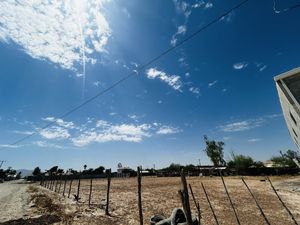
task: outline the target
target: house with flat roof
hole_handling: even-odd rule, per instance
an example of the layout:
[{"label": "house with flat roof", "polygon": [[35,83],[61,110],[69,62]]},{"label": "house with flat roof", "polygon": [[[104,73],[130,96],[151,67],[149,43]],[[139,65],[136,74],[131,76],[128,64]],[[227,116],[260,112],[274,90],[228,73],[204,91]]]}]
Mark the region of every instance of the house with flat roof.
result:
[{"label": "house with flat roof", "polygon": [[275,80],[278,93],[284,117],[291,137],[294,143],[300,148],[300,67],[295,69],[294,69],[279,75],[274,78]]}]

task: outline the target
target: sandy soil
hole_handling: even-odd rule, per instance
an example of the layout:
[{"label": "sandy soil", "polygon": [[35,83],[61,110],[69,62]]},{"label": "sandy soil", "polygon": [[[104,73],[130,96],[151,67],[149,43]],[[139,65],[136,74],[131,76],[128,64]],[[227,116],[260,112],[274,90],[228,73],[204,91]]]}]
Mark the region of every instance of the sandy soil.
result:
[{"label": "sandy soil", "polygon": [[22,180],[20,181],[14,181],[3,183],[0,184],[0,222],[8,221],[8,220],[20,218],[26,216],[26,213],[28,209],[28,204],[27,206],[29,196],[27,192],[28,184]]},{"label": "sandy soil", "polygon": [[[46,218],[41,215],[47,215],[52,221],[43,221],[43,223],[31,223],[35,224],[98,224],[107,225],[116,224],[132,225],[139,224],[137,202],[137,186],[136,179],[132,178],[128,179],[112,179],[111,190],[110,212],[112,216],[105,216],[104,209],[106,200],[106,180],[93,180],[92,202],[92,206],[88,207],[89,180],[82,180],[80,194],[81,198],[79,203],[75,202],[73,196],[77,191],[77,181],[73,181],[70,199],[66,197],[62,197],[63,187],[62,182],[59,194],[37,185],[29,188],[31,211],[31,218],[40,218],[40,221]],[[155,214],[168,217],[174,207],[181,207],[180,200],[177,193],[180,187],[180,178],[159,178],[145,177],[142,181],[143,194],[142,192],[143,204],[144,224],[149,224],[150,217]],[[219,177],[192,177],[187,180],[192,185],[196,198],[200,203],[202,214],[202,224],[207,225],[215,224],[213,216],[201,187],[201,182],[204,184],[220,224],[228,225],[237,224],[231,207]],[[262,208],[268,219],[272,225],[285,225],[294,224],[288,214],[282,206],[270,186],[270,184],[261,177],[246,177],[245,179]],[[226,177],[225,180],[231,197],[238,214],[241,224],[249,225],[251,224],[255,225],[266,224],[252,198],[239,177]],[[300,177],[273,177],[272,180],[279,194],[294,215],[297,221],[300,221],[300,209],[299,205],[300,199]],[[69,182],[67,182],[65,194],[68,194],[69,188]],[[193,202],[191,202],[193,213],[196,214],[195,208]],[[8,224],[29,224],[27,223],[5,223]]]}]

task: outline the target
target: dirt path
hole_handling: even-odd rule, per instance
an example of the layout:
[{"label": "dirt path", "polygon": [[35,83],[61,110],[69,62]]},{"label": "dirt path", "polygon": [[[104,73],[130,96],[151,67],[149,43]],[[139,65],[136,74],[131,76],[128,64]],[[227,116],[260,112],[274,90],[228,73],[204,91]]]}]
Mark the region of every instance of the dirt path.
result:
[{"label": "dirt path", "polygon": [[2,222],[23,217],[27,211],[28,203],[28,198],[29,196],[27,192],[28,184],[27,184],[22,180],[20,181],[14,181],[2,183],[0,185],[0,222]]}]

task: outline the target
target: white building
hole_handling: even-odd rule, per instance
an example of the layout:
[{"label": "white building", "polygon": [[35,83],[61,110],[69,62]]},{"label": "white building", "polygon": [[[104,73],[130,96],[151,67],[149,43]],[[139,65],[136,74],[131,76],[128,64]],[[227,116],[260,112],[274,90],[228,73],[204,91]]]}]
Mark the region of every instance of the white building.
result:
[{"label": "white building", "polygon": [[291,137],[293,141],[299,149],[300,144],[300,67],[295,69],[294,69],[287,72],[279,75],[274,78],[275,80],[278,93],[285,120]]}]

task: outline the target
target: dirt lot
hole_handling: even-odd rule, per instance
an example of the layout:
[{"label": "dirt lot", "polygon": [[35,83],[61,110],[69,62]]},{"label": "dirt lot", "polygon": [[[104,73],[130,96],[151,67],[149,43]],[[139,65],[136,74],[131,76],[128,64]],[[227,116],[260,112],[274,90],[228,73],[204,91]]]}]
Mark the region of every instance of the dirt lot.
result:
[{"label": "dirt lot", "polygon": [[[41,223],[30,223],[34,224],[99,224],[103,225],[118,224],[139,224],[137,202],[137,186],[136,179],[132,178],[128,179],[112,179],[111,190],[110,212],[112,216],[110,217],[104,215],[104,208],[106,196],[106,180],[93,180],[92,205],[91,209],[88,206],[89,180],[81,180],[80,203],[77,203],[72,199],[63,198],[61,194],[55,193],[37,185],[28,189],[31,196],[31,217],[37,217],[41,215],[47,215],[52,221],[44,221]],[[143,201],[144,224],[149,224],[149,218],[155,214],[169,216],[173,208],[181,206],[179,198],[177,193],[180,187],[180,178],[168,178],[144,177],[142,181],[143,189],[142,197]],[[219,177],[192,177],[187,180],[192,185],[196,198],[200,203],[202,214],[202,224],[210,225],[215,223],[210,209],[201,186],[201,182],[204,184],[220,224],[228,225],[237,224],[221,181]],[[259,177],[246,177],[245,179],[258,201],[271,224],[284,225],[294,224],[286,211],[278,200],[267,181],[260,181],[265,178]],[[255,225],[266,224],[262,217],[251,196],[239,177],[226,177],[225,181],[234,204],[241,223],[246,225],[251,224]],[[271,179],[283,200],[293,213],[297,221],[300,221],[300,177],[272,177]],[[76,193],[77,182],[74,181],[72,186],[71,195]],[[194,204],[191,202],[192,208],[195,215],[196,213]],[[28,220],[27,223],[3,223],[6,224],[28,224]],[[67,182],[66,189],[66,195],[68,191],[69,182]],[[60,191],[63,192],[63,182]],[[40,217],[41,221],[46,218]]]}]

